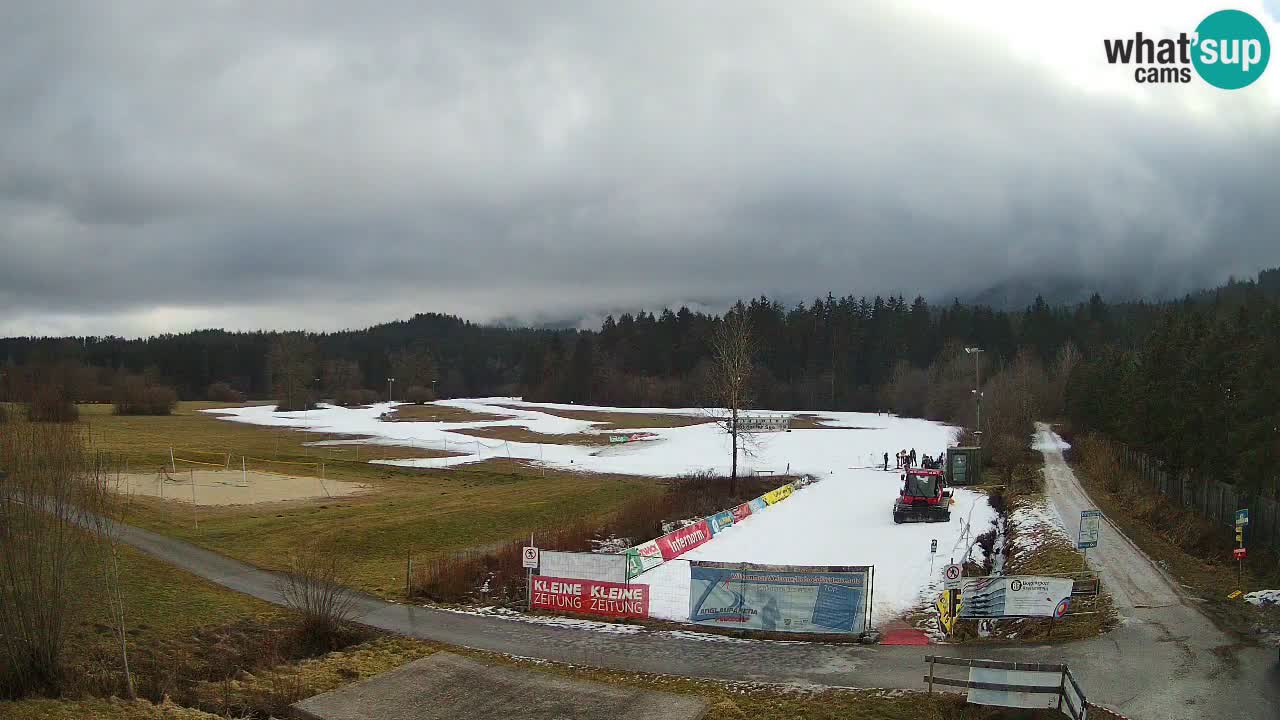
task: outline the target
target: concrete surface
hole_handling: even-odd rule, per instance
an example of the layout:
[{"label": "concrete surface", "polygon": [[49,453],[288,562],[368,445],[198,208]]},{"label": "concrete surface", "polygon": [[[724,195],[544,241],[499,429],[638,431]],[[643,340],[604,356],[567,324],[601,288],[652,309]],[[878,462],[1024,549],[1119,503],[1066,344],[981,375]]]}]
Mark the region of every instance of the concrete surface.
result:
[{"label": "concrete surface", "polygon": [[[851,687],[923,689],[924,651],[940,655],[1031,662],[1068,663],[1092,702],[1114,707],[1135,720],[1190,720],[1209,717],[1240,718],[1280,718],[1280,670],[1274,650],[1236,646],[1179,595],[1170,597],[1147,559],[1108,525],[1091,562],[1096,558],[1105,582],[1126,593],[1122,626],[1102,637],[1069,643],[1008,646],[958,645],[927,648],[739,641],[687,632],[643,631],[624,635],[571,627],[557,627],[392,603],[360,595],[355,610],[358,621],[384,630],[445,643],[512,655],[633,672],[659,673],[711,679]],[[156,533],[123,526],[122,539],[149,554],[225,586],[282,605],[276,575]],[[1059,451],[1045,450],[1048,493],[1064,516],[1075,515],[1087,498]]]},{"label": "concrete surface", "polygon": [[481,663],[446,652],[440,652],[385,674],[301,701],[292,707],[302,717],[317,720],[574,720],[700,720],[709,709],[704,701],[693,697],[579,680],[525,669]]},{"label": "concrete surface", "polygon": [[[1099,651],[1094,661],[1068,659],[1073,673],[1093,700],[1096,696],[1128,717],[1192,719],[1213,717],[1280,718],[1280,670],[1274,649],[1241,646],[1215,627],[1174,580],[1163,572],[1106,518],[1098,547],[1088,551],[1089,566],[1101,575],[1104,590],[1111,593],[1124,625],[1103,637],[1067,647],[1085,647]],[[1073,537],[1077,534],[1081,510],[1096,509],[1058,448],[1061,439],[1044,423],[1037,423],[1038,442],[1045,459],[1046,492]]]}]

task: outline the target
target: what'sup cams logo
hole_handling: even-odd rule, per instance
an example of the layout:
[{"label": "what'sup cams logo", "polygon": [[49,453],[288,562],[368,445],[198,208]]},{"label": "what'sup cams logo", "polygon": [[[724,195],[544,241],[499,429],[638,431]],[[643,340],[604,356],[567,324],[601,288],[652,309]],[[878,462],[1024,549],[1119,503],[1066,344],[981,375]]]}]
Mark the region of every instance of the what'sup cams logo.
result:
[{"label": "what'sup cams logo", "polygon": [[1134,80],[1139,83],[1189,83],[1192,79],[1192,69],[1206,82],[1221,89],[1232,90],[1248,86],[1260,77],[1268,64],[1270,51],[1269,38],[1263,25],[1250,14],[1237,10],[1222,10],[1209,15],[1200,22],[1193,34],[1181,33],[1175,38],[1151,39],[1138,31],[1133,38],[1103,40],[1107,61],[1111,64],[1135,65]]}]

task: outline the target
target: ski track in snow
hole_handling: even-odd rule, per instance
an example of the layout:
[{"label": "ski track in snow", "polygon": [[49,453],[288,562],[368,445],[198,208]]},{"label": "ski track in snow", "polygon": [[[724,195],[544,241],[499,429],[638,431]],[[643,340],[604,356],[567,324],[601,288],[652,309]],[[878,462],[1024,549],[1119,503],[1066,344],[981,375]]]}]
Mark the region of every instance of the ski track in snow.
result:
[{"label": "ski track in snow", "polygon": [[[821,481],[795,492],[790,498],[721,532],[705,544],[632,580],[650,585],[650,613],[657,618],[688,620],[688,560],[806,565],[875,565],[873,623],[879,624],[919,604],[920,592],[939,580],[943,566],[970,551],[973,538],[991,528],[995,515],[983,494],[956,488],[951,522],[893,525],[890,511],[899,486],[898,472],[878,470],[885,454],[913,448],[920,454],[936,455],[956,439],[957,429],[929,421],[877,414],[823,411],[815,413],[837,428],[759,434],[751,457],[739,457],[739,471],[808,474]],[[235,422],[295,428],[312,432],[368,436],[367,442],[466,453],[459,457],[373,461],[411,467],[448,467],[500,457],[522,459],[566,470],[667,477],[705,470],[728,474],[729,438],[713,423],[671,428],[642,428],[616,432],[653,432],[658,439],[603,447],[510,442],[480,439],[450,431],[493,425],[518,426],[549,435],[600,432],[594,422],[557,417],[538,408],[703,416],[704,409],[630,408],[525,403],[511,397],[441,401],[437,404],[505,416],[498,420],[463,422],[383,422],[377,418],[396,404],[380,403],[364,408],[323,407],[310,411],[276,413],[271,405],[205,411]],[[938,555],[930,557],[930,541],[938,540]],[[752,410],[752,415],[794,415]]]}]

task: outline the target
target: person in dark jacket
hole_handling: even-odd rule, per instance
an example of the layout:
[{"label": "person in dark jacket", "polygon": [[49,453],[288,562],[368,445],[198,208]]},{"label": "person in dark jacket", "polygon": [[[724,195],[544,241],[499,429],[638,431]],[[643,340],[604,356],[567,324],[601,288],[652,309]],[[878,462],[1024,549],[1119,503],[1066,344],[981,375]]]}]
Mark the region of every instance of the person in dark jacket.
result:
[{"label": "person in dark jacket", "polygon": [[883,458],[884,466],[884,470],[887,471],[888,469],[889,456],[887,452],[885,452]]}]

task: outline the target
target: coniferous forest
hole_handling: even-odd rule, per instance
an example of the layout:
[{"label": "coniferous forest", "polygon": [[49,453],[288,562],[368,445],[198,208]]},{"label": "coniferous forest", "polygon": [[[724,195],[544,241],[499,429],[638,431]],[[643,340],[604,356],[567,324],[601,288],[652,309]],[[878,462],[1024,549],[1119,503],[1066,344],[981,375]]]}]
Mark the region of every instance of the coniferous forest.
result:
[{"label": "coniferous forest", "polygon": [[[995,440],[1002,432],[1016,443],[1032,418],[1064,418],[1078,431],[1094,430],[1162,459],[1170,466],[1273,492],[1280,445],[1280,275],[1280,269],[1167,302],[1109,303],[1097,295],[1075,306],[1051,306],[1040,300],[1018,312],[961,304],[930,305],[921,298],[828,296],[789,306],[761,296],[729,310],[747,315],[755,351],[754,408],[813,410],[886,410],[973,426],[975,375],[982,376],[985,436]],[[628,406],[696,406],[710,404],[703,390],[713,369],[708,339],[722,318],[681,308],[608,317],[599,328],[587,331],[492,327],[431,313],[359,330],[324,333],[198,331],[136,339],[101,337],[0,339],[0,401],[25,402],[52,387],[70,402],[110,402],[123,383],[170,386],[182,399],[333,399],[350,404],[386,399],[389,377],[395,377],[394,399],[522,394],[528,400]]]}]

